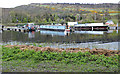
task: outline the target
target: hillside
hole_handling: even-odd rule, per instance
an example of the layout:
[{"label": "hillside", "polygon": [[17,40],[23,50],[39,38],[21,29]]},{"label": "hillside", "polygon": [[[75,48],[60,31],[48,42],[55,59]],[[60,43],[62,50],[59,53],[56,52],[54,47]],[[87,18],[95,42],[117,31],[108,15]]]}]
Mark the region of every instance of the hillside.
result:
[{"label": "hillside", "polygon": [[46,3],[40,4],[42,3],[31,3],[33,4],[19,6],[11,9],[5,9],[4,7],[3,11],[3,15],[4,13],[3,18],[3,23],[22,23],[33,22],[38,24],[39,23],[67,23],[69,21],[73,22],[74,21],[78,21],[79,23],[94,22],[104,22],[110,19],[111,19],[117,23],[118,9],[118,4],[106,3],[108,4],[83,4],[77,3],[73,4],[67,3]]}]

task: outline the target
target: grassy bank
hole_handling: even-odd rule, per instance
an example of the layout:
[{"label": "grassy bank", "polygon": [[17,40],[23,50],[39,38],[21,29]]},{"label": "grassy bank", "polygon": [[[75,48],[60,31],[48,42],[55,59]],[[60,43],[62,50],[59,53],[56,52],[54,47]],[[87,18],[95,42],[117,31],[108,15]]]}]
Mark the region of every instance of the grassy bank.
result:
[{"label": "grassy bank", "polygon": [[72,53],[63,51],[64,52],[57,52],[43,51],[45,52],[40,51],[28,50],[29,49],[22,50],[21,51],[19,47],[10,48],[2,46],[2,58],[3,72],[29,72],[27,71],[34,72],[118,72],[118,55],[116,54],[113,56],[108,56],[110,57],[103,55],[92,55],[91,53],[87,52],[83,53],[83,52]]}]

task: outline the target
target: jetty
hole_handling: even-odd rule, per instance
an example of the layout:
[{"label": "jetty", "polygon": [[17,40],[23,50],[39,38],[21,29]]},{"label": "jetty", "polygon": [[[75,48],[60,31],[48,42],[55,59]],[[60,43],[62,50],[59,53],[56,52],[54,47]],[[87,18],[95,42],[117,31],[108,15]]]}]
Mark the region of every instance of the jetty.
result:
[{"label": "jetty", "polygon": [[9,30],[14,31],[25,32],[30,31],[26,28],[20,28],[12,26],[8,27],[10,26],[6,26],[1,30]]},{"label": "jetty", "polygon": [[15,31],[24,32],[35,31],[35,28],[34,23],[28,23],[28,24],[21,27],[15,26],[6,26],[0,25],[0,30],[6,30]]}]

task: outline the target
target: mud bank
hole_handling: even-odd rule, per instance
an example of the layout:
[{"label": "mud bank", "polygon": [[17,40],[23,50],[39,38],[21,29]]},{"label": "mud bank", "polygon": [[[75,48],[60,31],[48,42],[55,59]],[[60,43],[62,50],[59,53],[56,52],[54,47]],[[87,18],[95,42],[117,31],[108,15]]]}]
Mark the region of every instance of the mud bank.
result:
[{"label": "mud bank", "polygon": [[26,50],[30,50],[34,49],[36,51],[40,51],[45,52],[43,51],[57,52],[63,52],[64,51],[73,53],[72,52],[78,53],[76,52],[87,52],[87,51],[91,53],[92,54],[99,55],[100,53],[100,55],[104,54],[105,56],[109,56],[113,55],[118,54],[120,55],[120,51],[116,50],[100,49],[95,49],[97,48],[90,50],[92,49],[86,48],[65,48],[67,49],[62,48],[58,48],[44,47],[39,47],[28,45],[7,45],[4,47],[9,47],[10,48],[15,47],[19,47],[21,51],[22,49],[23,51]]},{"label": "mud bank", "polygon": [[86,48],[95,49],[93,48],[102,49],[100,48],[105,49],[114,50],[118,50],[120,45],[119,46],[120,42],[111,42],[107,43],[99,42],[94,42],[80,43],[66,43],[68,44],[64,43],[26,43],[13,41],[11,42],[3,43],[5,42],[1,43],[0,44],[3,45],[33,45],[39,47],[40,44],[42,47],[46,47],[57,48],[65,48],[63,49],[70,48],[80,48],[78,47],[82,48]]}]

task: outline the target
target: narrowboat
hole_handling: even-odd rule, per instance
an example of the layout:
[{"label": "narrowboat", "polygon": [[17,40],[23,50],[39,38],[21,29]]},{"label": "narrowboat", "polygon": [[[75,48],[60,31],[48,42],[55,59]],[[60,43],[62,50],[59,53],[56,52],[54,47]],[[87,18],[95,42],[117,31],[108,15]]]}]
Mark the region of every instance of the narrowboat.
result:
[{"label": "narrowboat", "polygon": [[45,30],[56,31],[68,31],[69,32],[70,31],[70,27],[66,25],[41,25],[39,29],[41,30]]},{"label": "narrowboat", "polygon": [[77,30],[107,30],[108,28],[108,26],[107,25],[103,25],[103,23],[86,23],[84,24],[78,24],[74,25],[74,29]]},{"label": "narrowboat", "polygon": [[28,31],[35,31],[35,28],[34,23],[29,23],[26,25],[24,25],[24,29],[26,26],[28,29]]}]

